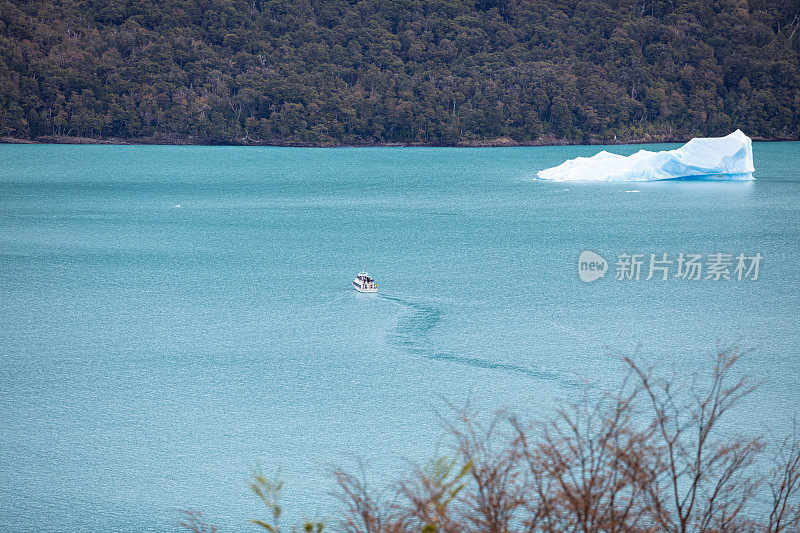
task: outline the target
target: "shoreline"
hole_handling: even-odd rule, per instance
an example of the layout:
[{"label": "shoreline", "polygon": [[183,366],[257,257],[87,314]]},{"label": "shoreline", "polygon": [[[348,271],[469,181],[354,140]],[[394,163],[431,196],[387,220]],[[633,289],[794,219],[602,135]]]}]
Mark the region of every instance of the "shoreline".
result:
[{"label": "shoreline", "polygon": [[[520,147],[626,145],[675,143],[686,143],[694,137],[674,135],[654,136],[647,135],[620,139],[590,139],[586,141],[576,141],[556,137],[552,135],[540,137],[533,141],[517,141],[508,137],[479,140],[467,140],[452,144],[387,142],[381,143],[352,143],[274,142],[247,140],[241,142],[219,143],[202,142],[198,139],[161,136],[134,138],[97,138],[56,135],[28,139],[6,136],[0,137],[0,144],[51,144],[78,145],[183,146],[212,146],[293,147],[316,148],[383,148],[387,147],[472,148]],[[800,140],[791,138],[773,138],[751,137],[753,142],[795,142]]]}]

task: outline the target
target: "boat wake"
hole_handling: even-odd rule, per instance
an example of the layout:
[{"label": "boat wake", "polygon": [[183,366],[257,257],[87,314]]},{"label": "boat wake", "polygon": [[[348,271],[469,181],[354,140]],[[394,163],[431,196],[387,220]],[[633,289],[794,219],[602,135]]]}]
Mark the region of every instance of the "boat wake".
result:
[{"label": "boat wake", "polygon": [[397,324],[391,338],[395,344],[411,354],[429,359],[446,362],[451,362],[481,368],[518,373],[537,379],[549,381],[560,381],[578,385],[574,380],[570,379],[560,373],[543,369],[538,370],[526,366],[509,363],[497,362],[478,357],[437,350],[433,346],[430,338],[433,332],[440,322],[442,314],[441,310],[431,305],[408,300],[400,297],[382,294],[380,298],[394,302],[404,307],[406,311]]}]

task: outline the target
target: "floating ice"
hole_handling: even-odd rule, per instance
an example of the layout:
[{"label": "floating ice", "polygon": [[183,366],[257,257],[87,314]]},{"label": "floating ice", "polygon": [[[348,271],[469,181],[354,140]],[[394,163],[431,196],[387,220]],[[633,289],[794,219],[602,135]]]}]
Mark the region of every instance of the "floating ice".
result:
[{"label": "floating ice", "polygon": [[540,179],[554,181],[650,181],[674,179],[711,180],[752,180],[754,171],[752,151],[752,141],[740,129],[724,137],[714,138],[694,138],[683,146],[674,150],[656,152],[641,150],[630,156],[624,156],[602,151],[591,157],[580,157],[566,161],[558,166],[541,171],[537,174]]}]

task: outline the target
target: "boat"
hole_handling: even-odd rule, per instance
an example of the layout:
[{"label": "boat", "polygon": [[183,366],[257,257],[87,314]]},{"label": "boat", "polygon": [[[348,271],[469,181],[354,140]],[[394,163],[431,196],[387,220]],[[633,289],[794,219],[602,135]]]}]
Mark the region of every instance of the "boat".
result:
[{"label": "boat", "polygon": [[373,279],[369,276],[367,272],[361,271],[356,277],[353,281],[353,285],[357,291],[367,293],[377,293],[377,285]]}]

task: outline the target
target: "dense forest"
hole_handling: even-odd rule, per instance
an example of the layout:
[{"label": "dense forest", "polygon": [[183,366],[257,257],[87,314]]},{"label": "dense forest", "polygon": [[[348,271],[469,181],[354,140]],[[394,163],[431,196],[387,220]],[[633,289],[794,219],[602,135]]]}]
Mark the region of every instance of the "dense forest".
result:
[{"label": "dense forest", "polygon": [[220,144],[351,144],[404,143],[433,145],[678,140],[691,136],[726,134],[738,127],[755,138],[800,139],[800,2],[796,0],[3,0],[0,4],[0,137],[55,141],[67,137]]}]

